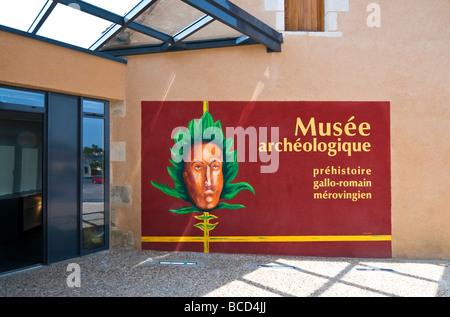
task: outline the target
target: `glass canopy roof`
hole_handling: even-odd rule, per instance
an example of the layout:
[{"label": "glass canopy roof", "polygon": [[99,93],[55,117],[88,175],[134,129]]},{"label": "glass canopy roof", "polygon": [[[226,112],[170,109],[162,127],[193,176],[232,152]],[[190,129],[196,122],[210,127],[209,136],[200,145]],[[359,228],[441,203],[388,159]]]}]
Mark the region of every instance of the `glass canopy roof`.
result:
[{"label": "glass canopy roof", "polygon": [[255,44],[264,44],[269,52],[281,52],[282,35],[270,27],[227,0],[54,0],[0,0],[0,30],[13,32],[46,41],[115,57],[171,51]]}]

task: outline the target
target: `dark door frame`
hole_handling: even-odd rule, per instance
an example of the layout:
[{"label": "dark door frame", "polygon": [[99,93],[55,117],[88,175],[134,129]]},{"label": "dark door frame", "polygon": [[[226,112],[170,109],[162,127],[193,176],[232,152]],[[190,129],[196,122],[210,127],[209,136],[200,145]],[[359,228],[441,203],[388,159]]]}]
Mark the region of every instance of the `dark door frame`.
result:
[{"label": "dark door frame", "polygon": [[[110,127],[109,120],[109,103],[108,101],[91,98],[85,98],[80,96],[57,93],[0,84],[0,88],[6,88],[15,90],[45,94],[45,107],[40,107],[0,102],[0,110],[10,111],[25,113],[38,113],[43,115],[43,139],[42,168],[42,208],[43,217],[42,221],[43,225],[43,264],[46,265],[65,259],[53,259],[49,257],[49,244],[52,243],[48,238],[49,231],[48,196],[48,182],[49,164],[53,163],[48,161],[48,156],[49,146],[48,142],[49,108],[50,95],[56,95],[77,98],[78,110],[77,121],[77,139],[79,151],[77,161],[78,176],[77,189],[78,219],[78,229],[77,233],[78,251],[77,257],[90,253],[98,252],[109,249],[110,241],[109,237],[110,233],[110,210],[109,205],[110,201],[109,192],[110,175],[109,170],[110,165],[109,158],[109,131]],[[103,247],[98,248],[91,250],[83,250],[81,237],[82,231],[82,220],[81,209],[82,203],[81,180],[83,169],[81,156],[82,126],[83,117],[91,115],[89,114],[84,114],[82,108],[84,100],[96,101],[104,103],[105,108],[105,112],[102,117],[104,120],[104,142],[105,146],[104,169],[104,243]]]}]

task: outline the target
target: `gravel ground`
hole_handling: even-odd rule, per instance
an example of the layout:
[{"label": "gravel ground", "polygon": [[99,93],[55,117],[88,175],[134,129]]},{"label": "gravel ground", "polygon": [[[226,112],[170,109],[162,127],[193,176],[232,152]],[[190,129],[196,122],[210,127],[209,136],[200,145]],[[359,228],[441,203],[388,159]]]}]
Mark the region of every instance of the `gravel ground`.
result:
[{"label": "gravel ground", "polygon": [[[58,297],[62,296],[75,297],[144,297],[323,297],[450,297],[450,261],[440,260],[357,259],[353,258],[327,258],[196,253],[126,250],[110,250],[13,274],[0,276],[0,297]],[[80,270],[80,287],[68,287],[67,280],[72,271],[67,270],[69,263],[78,263]],[[165,264],[167,260],[175,263]],[[189,264],[180,265],[181,261]]]}]

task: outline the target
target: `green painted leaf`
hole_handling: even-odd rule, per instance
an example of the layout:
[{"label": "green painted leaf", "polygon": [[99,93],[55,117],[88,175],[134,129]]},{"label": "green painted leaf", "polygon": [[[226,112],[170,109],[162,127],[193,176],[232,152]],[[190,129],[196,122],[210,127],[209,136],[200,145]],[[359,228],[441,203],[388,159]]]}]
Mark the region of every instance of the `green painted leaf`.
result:
[{"label": "green painted leaf", "polygon": [[206,128],[210,127],[213,127],[214,125],[214,121],[212,116],[209,112],[205,112],[201,118],[202,122],[202,128],[203,132]]},{"label": "green painted leaf", "polygon": [[186,193],[180,191],[176,189],[171,188],[163,184],[157,183],[152,180],[151,182],[153,186],[160,190],[164,193],[166,194],[174,197],[179,198],[185,201],[189,201],[190,200]]},{"label": "green painted leaf", "polygon": [[215,209],[229,209],[234,210],[242,208],[246,208],[245,207],[244,205],[234,204],[223,203],[219,203]]},{"label": "green painted leaf", "polygon": [[194,121],[193,130],[191,136],[192,137],[195,139],[198,138],[202,138],[202,123],[201,125],[200,120],[196,120]]},{"label": "green painted leaf", "polygon": [[173,212],[179,214],[186,214],[196,212],[202,212],[197,207],[191,206],[187,206],[189,207],[183,207],[179,209],[170,209],[170,212]]},{"label": "green painted leaf", "polygon": [[226,184],[228,184],[232,182],[236,176],[238,172],[239,167],[238,163],[231,162],[225,162],[224,165],[225,172],[224,177]]},{"label": "green painted leaf", "polygon": [[253,187],[249,184],[245,182],[240,182],[242,183],[228,184],[225,189],[226,190],[223,190],[220,198],[225,199],[231,199],[235,197],[240,191],[244,190],[248,190],[255,194]]},{"label": "green painted leaf", "polygon": [[213,125],[223,131],[221,123],[221,121],[219,120]]},{"label": "green painted leaf", "polygon": [[232,147],[234,143],[234,140],[231,138],[229,138],[225,140],[225,152],[227,152],[228,153]]},{"label": "green painted leaf", "polygon": [[174,160],[170,159],[169,158],[169,162],[173,165],[171,166],[177,167],[178,165]]},{"label": "green painted leaf", "polygon": [[175,167],[173,167],[169,166],[168,168],[167,166],[168,173],[175,182],[179,181],[178,180],[178,169]]},{"label": "green painted leaf", "polygon": [[175,143],[179,144],[182,141],[187,142],[185,141],[189,141],[190,137],[187,131],[185,131],[181,129],[179,129],[174,136],[174,139]]},{"label": "green painted leaf", "polygon": [[180,149],[170,148],[170,151],[173,157],[176,157],[180,155]]}]

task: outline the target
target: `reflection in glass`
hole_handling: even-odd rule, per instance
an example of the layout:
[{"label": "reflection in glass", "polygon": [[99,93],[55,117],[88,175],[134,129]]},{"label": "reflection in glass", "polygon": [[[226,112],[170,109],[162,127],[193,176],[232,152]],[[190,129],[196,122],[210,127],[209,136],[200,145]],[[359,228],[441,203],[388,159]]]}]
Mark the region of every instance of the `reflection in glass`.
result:
[{"label": "reflection in glass", "polygon": [[83,112],[86,113],[100,114],[104,114],[104,103],[95,101],[84,100],[83,103]]},{"label": "reflection in glass", "polygon": [[164,42],[155,38],[146,35],[127,28],[126,28],[117,34],[102,46],[103,50],[107,49],[111,49],[126,48],[133,47],[141,45],[160,45]]},{"label": "reflection in glass", "polygon": [[138,17],[135,21],[144,25],[150,27],[168,35],[173,36],[186,27],[199,19],[205,15],[204,13],[186,4],[180,0],[160,0],[153,5]]},{"label": "reflection in glass", "polygon": [[0,197],[23,196],[21,195],[40,193],[42,189],[42,122],[36,121],[22,121],[0,120]]},{"label": "reflection in glass", "polygon": [[[160,0],[152,5],[145,11],[137,17],[134,21],[155,30],[167,35],[173,36],[199,19],[205,16],[205,14],[180,0]],[[157,46],[163,44],[163,41],[128,28],[126,28],[117,34],[101,47],[102,50],[128,48],[144,45],[153,45]]]},{"label": "reflection in glass", "polygon": [[42,194],[43,132],[43,115],[0,111],[0,273],[17,269],[43,262],[43,235],[42,227],[43,223]]},{"label": "reflection in glass", "polygon": [[25,91],[14,89],[4,88],[0,88],[0,102],[15,104],[31,106],[36,107],[41,107],[41,108],[45,107],[45,93],[40,93]]},{"label": "reflection in glass", "polygon": [[83,117],[83,151],[82,155],[83,163],[82,198],[83,196],[82,207],[82,245],[85,250],[95,249],[103,246],[105,242],[105,232],[104,203],[105,199],[104,194],[104,118],[99,118]]},{"label": "reflection in glass", "polygon": [[216,20],[210,24],[194,33],[190,36],[184,39],[185,42],[192,41],[202,41],[216,39],[237,38],[242,36],[243,34],[220,22]]}]

